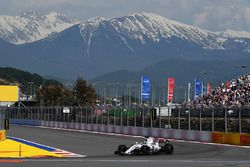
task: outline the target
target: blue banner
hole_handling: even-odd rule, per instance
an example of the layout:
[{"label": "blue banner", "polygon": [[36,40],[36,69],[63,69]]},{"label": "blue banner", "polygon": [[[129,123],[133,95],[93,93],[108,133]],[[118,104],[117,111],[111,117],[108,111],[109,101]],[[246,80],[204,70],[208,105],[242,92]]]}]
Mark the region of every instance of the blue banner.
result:
[{"label": "blue banner", "polygon": [[207,93],[207,88],[205,83],[203,81],[202,83],[203,87],[202,85],[203,91],[203,95],[206,95]]},{"label": "blue banner", "polygon": [[148,77],[142,77],[142,92],[141,97],[142,95],[142,100],[146,100],[150,99],[150,81]]},{"label": "blue banner", "polygon": [[195,79],[195,99],[197,99],[199,97],[201,89],[200,86],[200,81]]}]

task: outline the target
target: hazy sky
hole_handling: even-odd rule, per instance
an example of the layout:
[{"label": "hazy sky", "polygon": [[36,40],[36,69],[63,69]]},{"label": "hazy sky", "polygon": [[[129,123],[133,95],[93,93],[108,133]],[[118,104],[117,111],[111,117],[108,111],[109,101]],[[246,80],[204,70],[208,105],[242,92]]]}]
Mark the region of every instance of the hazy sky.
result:
[{"label": "hazy sky", "polygon": [[137,12],[150,12],[158,14],[171,19],[210,30],[215,31],[219,31],[227,29],[231,29],[249,31],[250,33],[250,0],[0,0],[0,15],[19,15],[23,12],[33,10],[43,14],[53,11],[63,13],[69,16],[83,21],[91,17],[100,16],[107,18],[122,16]]}]

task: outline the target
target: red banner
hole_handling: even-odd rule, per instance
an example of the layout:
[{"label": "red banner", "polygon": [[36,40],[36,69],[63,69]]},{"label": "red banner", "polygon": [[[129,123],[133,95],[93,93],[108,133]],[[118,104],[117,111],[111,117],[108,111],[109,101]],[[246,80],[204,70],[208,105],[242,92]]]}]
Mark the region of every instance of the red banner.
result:
[{"label": "red banner", "polygon": [[230,82],[226,82],[226,89],[230,89]]},{"label": "red banner", "polygon": [[211,92],[211,88],[210,83],[207,83],[207,94],[208,96]]},{"label": "red banner", "polygon": [[174,90],[174,78],[168,78],[168,103],[172,103],[173,102]]}]

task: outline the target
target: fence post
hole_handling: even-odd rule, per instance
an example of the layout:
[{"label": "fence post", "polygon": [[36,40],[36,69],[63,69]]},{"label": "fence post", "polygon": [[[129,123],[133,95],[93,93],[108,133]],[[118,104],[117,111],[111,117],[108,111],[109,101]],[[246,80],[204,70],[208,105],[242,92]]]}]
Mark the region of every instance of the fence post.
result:
[{"label": "fence post", "polygon": [[80,108],[80,123],[82,124],[83,119],[82,121],[83,114],[83,110],[81,105]]},{"label": "fence post", "polygon": [[96,109],[94,107],[93,109],[95,121],[95,124],[98,124],[99,119],[99,115],[97,113]]},{"label": "fence post", "polygon": [[107,123],[109,126],[110,120],[109,116],[110,112],[109,109],[107,109],[108,115],[108,119]]},{"label": "fence post", "polygon": [[[129,126],[129,114],[128,113],[130,111],[130,109],[126,110],[126,124],[127,124],[127,126]],[[124,109],[123,109],[124,110]],[[132,111],[132,110],[131,111]]]},{"label": "fence post", "polygon": [[161,128],[162,127],[161,122],[161,107],[159,105],[159,128]]},{"label": "fence post", "polygon": [[178,108],[178,130],[180,130],[180,108]]},{"label": "fence post", "polygon": [[103,111],[105,111],[101,109],[101,124],[104,124],[104,114]]},{"label": "fence post", "polygon": [[[144,121],[145,117],[144,119],[145,115],[144,108],[142,108],[142,115],[141,113],[142,119],[142,127],[146,126],[144,125],[145,119]],[[149,107],[148,110],[149,112]]]},{"label": "fence post", "polygon": [[214,109],[213,107],[211,113],[212,111],[212,131],[214,131]]},{"label": "fence post", "polygon": [[40,115],[42,121],[45,121],[44,110],[45,107],[42,107],[40,113],[41,117]]},{"label": "fence post", "polygon": [[88,121],[88,113],[87,115],[88,108],[86,107],[84,107],[85,111],[85,122],[87,125]]},{"label": "fence post", "polygon": [[191,110],[189,106],[188,119],[188,130],[191,130]]},{"label": "fence post", "polygon": [[30,118],[32,121],[33,117],[34,113],[33,115],[34,107],[30,107],[30,116],[31,114]]},{"label": "fence post", "polygon": [[169,130],[171,126],[171,122],[170,117],[171,119],[170,114],[170,106],[166,106],[168,107],[168,128]]},{"label": "fence post", "polygon": [[29,110],[27,109],[29,107],[26,107],[25,109],[24,107],[25,114],[26,112],[25,119],[28,120],[29,120]]},{"label": "fence post", "polygon": [[90,108],[90,124],[94,123],[93,122],[93,112],[91,106]]},{"label": "fence post", "polygon": [[119,117],[120,119],[120,123],[118,125],[122,126],[122,110],[123,109],[119,108],[119,113],[120,113]]},{"label": "fence post", "polygon": [[[79,120],[78,122],[79,118],[80,114],[79,115],[80,111],[80,106],[76,107],[74,108],[76,108],[75,111],[76,111],[75,114],[75,124],[79,122]],[[75,127],[76,127],[76,126],[75,125]]]},{"label": "fence post", "polygon": [[12,108],[13,112],[13,116],[12,119],[16,119],[16,114],[15,114],[16,112],[16,108]]},{"label": "fence post", "polygon": [[203,107],[199,109],[199,130],[202,131],[202,113]]},{"label": "fence post", "polygon": [[116,109],[112,111],[114,111],[113,114],[113,125],[116,125],[116,120],[117,108],[114,108]]},{"label": "fence post", "polygon": [[73,108],[69,107],[70,109],[70,113],[67,114],[67,122],[71,122],[70,115],[72,113],[72,109]]},{"label": "fence post", "polygon": [[50,118],[49,118],[50,114],[49,116],[50,111],[50,107],[48,107],[47,110],[47,117],[48,115],[47,119],[49,119],[47,121],[49,121]]},{"label": "fence post", "polygon": [[16,106],[14,109],[14,119],[17,119],[17,110],[18,110]]},{"label": "fence post", "polygon": [[241,122],[241,106],[239,109],[239,133],[243,132],[242,131]]},{"label": "fence post", "polygon": [[136,128],[136,116],[138,107],[135,108],[134,117],[134,125]]},{"label": "fence post", "polygon": [[52,111],[53,112],[52,115],[53,119],[52,117],[52,121],[57,121],[57,107],[59,106],[55,106]]},{"label": "fence post", "polygon": [[152,129],[153,125],[153,120],[152,116],[154,115],[151,113],[155,111],[151,110],[150,117],[150,126]]},{"label": "fence post", "polygon": [[37,120],[41,120],[41,107],[37,107]]},{"label": "fence post", "polygon": [[48,115],[48,121],[52,121],[53,117],[53,110],[54,106],[50,107],[49,106]]},{"label": "fence post", "polygon": [[224,108],[224,112],[225,116],[224,121],[225,119],[225,132],[227,132],[227,113],[226,108]]},{"label": "fence post", "polygon": [[17,119],[21,119],[21,107],[19,105],[17,113]]},{"label": "fence post", "polygon": [[30,120],[34,119],[33,118],[33,113],[34,109],[33,108],[35,107],[30,107],[30,111],[29,109],[30,113]]},{"label": "fence post", "polygon": [[46,107],[45,105],[42,109],[41,114],[42,112],[42,120],[45,121],[46,121],[46,117],[45,113],[46,109]]},{"label": "fence post", "polygon": [[41,114],[42,112],[42,120],[45,121],[46,121],[45,111],[46,109],[45,105],[42,109]]}]

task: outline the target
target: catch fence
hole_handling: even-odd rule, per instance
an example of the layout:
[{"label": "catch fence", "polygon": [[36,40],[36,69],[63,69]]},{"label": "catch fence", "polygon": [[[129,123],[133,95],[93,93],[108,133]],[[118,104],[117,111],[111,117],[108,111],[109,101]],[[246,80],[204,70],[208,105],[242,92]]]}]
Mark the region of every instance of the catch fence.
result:
[{"label": "catch fence", "polygon": [[123,126],[146,127],[157,128],[178,129],[189,130],[212,131],[231,132],[250,133],[250,107],[232,108],[197,108],[191,109],[178,106],[164,107],[125,107],[103,107],[97,106],[99,107],[13,107],[1,108],[0,112],[5,111],[9,119],[54,121],[61,122],[70,122],[94,124],[116,125]]}]

